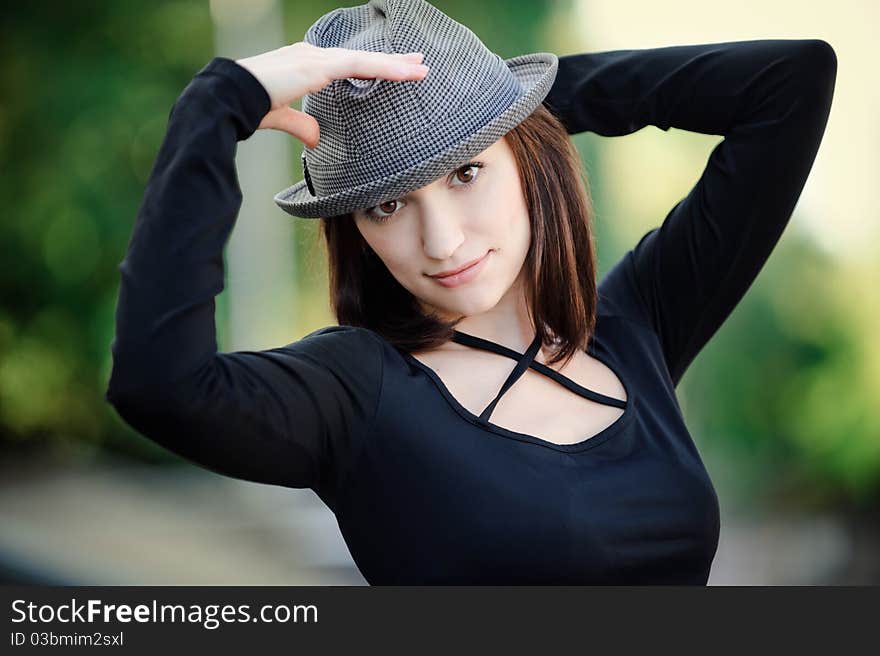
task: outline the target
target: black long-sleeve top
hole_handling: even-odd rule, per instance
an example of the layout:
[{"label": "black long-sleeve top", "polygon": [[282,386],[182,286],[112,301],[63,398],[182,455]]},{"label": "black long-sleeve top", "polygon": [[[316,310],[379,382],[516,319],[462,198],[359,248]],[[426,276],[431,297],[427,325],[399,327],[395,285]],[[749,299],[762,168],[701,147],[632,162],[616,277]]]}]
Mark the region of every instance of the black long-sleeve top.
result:
[{"label": "black long-sleeve top", "polygon": [[461,407],[433,370],[366,327],[327,326],[285,346],[262,351],[218,352],[214,323],[215,297],[224,287],[222,250],[233,228],[242,199],[234,162],[237,141],[249,138],[271,106],[267,92],[249,72],[230,59],[215,58],[198,73],[175,101],[122,264],[112,370],[106,397],[125,421],[151,440],[208,469],[245,480],[314,490],[334,513],[356,565],[370,584],[706,584],[717,546],[720,525],[717,495],[681,414],[674,390],[686,369],[750,287],[784,230],[818,151],[831,106],[837,63],[832,46],[819,39],[761,40],[584,53],[561,57],[556,82],[545,101],[562,119],[569,133],[629,134],[649,125],[722,135],[696,185],[599,282],[597,327],[587,351],[615,371],[627,391],[623,414],[605,429],[574,444],[558,444],[499,426]]}]

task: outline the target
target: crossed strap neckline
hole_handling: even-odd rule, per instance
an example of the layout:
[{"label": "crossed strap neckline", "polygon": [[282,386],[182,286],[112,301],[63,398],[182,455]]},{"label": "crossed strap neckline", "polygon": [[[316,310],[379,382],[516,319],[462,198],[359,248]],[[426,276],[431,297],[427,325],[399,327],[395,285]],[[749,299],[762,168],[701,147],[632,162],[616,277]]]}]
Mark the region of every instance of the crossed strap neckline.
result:
[{"label": "crossed strap neckline", "polygon": [[482,412],[479,416],[480,420],[487,423],[499,400],[522,375],[529,367],[547,376],[561,384],[574,393],[599,403],[625,409],[628,402],[599,393],[582,386],[548,366],[534,360],[541,347],[540,337],[536,334],[526,351],[522,353],[488,340],[454,329],[452,340],[463,345],[490,351],[512,359],[517,360],[517,364],[510,373],[494,399]]}]

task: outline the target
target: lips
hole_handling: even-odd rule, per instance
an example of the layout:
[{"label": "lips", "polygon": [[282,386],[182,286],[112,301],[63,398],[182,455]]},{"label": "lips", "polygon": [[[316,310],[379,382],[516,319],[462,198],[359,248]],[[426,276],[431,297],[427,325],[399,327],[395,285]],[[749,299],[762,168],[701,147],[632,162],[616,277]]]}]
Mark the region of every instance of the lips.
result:
[{"label": "lips", "polygon": [[456,269],[444,271],[437,274],[430,275],[430,277],[440,279],[452,276],[461,272],[467,269],[476,264],[484,258],[488,253],[484,253],[481,257],[477,258],[466,263],[462,266]]},{"label": "lips", "polygon": [[486,267],[491,255],[492,251],[490,250],[482,257],[470,263],[465,264],[464,268],[460,268],[454,273],[447,273],[443,272],[435,276],[431,276],[437,284],[447,288],[455,288],[469,283],[476,279]]}]

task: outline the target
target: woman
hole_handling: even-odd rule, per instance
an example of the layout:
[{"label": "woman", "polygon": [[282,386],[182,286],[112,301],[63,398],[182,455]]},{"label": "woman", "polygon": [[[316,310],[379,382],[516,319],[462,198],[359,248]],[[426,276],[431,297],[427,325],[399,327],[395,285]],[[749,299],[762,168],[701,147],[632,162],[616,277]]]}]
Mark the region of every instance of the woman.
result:
[{"label": "woman", "polygon": [[[830,109],[836,73],[835,51],[823,40],[760,40],[554,56],[543,52],[502,61],[465,28],[422,0],[377,0],[322,16],[299,43],[236,61],[217,57],[197,74],[175,103],[123,263],[108,399],[131,426],[165,447],[211,470],[246,480],[314,490],[334,513],[356,563],[370,584],[706,584],[717,546],[720,516],[715,491],[681,415],[674,390],[687,367],[742,298],[780,237],[815,159]],[[274,197],[292,216],[320,219],[328,249],[333,309],[339,322],[281,348],[218,354],[214,329],[214,297],[223,287],[222,251],[242,202],[234,165],[235,144],[260,128],[284,130],[304,142],[304,180]],[[693,189],[596,284],[590,202],[569,134],[588,130],[604,136],[627,135],[649,125],[723,135]],[[287,105],[303,95],[303,113]]]}]

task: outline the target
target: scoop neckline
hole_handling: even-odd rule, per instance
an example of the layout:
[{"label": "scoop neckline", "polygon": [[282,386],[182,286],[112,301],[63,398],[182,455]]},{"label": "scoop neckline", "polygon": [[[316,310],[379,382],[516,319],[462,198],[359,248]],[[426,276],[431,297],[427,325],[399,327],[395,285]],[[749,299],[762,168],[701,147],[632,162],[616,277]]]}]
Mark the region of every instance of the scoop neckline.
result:
[{"label": "scoop neckline", "polygon": [[635,398],[632,393],[633,386],[609,360],[595,351],[595,334],[589,341],[585,352],[600,361],[614,373],[620,381],[626,393],[624,412],[614,422],[597,433],[575,443],[565,444],[554,443],[534,435],[512,430],[479,418],[459,402],[447,387],[437,372],[407,351],[401,351],[406,358],[427,374],[448,404],[464,419],[478,428],[508,438],[563,452],[580,452],[592,449],[602,444],[616,435],[631,421],[635,407]]}]

